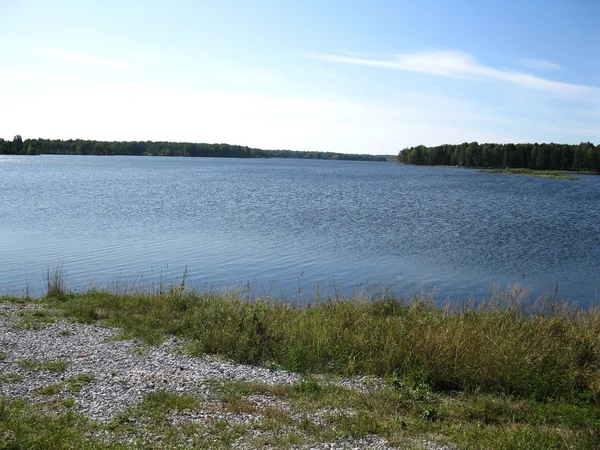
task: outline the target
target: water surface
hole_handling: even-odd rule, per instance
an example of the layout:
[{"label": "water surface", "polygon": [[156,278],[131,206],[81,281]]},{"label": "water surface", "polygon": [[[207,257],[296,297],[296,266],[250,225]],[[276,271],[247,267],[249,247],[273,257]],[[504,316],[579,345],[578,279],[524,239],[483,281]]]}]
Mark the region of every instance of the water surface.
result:
[{"label": "water surface", "polygon": [[0,156],[0,292],[21,293],[27,286],[41,295],[46,268],[60,261],[68,273],[69,284],[75,288],[112,283],[156,285],[176,281],[188,267],[189,281],[198,287],[209,286],[220,288],[251,285],[257,294],[309,298],[318,284],[324,293],[368,291],[389,287],[400,293],[433,289],[440,300],[482,296],[520,281],[535,296],[558,289],[559,295],[588,305],[600,297],[600,177],[582,176],[580,182],[482,173],[469,169],[405,166],[388,163],[276,159],[167,158],[155,157],[46,156]]}]

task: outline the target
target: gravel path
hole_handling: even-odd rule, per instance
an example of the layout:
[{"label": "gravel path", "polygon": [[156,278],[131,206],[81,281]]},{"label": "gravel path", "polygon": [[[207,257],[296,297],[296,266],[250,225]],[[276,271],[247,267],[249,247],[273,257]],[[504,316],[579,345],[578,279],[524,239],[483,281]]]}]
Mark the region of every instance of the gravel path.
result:
[{"label": "gravel path", "polygon": [[[287,385],[297,383],[300,376],[289,372],[239,364],[210,356],[194,357],[180,354],[181,342],[173,337],[157,347],[146,347],[136,340],[114,340],[119,333],[118,329],[60,321],[45,324],[38,330],[16,325],[23,320],[23,313],[43,310],[42,305],[0,304],[0,351],[4,357],[0,359],[0,377],[12,377],[10,382],[0,382],[0,396],[8,398],[24,398],[34,403],[45,400],[36,390],[86,374],[95,377],[93,382],[83,384],[80,391],[68,393],[75,401],[74,409],[94,421],[105,423],[127,407],[137,405],[146,394],[160,390],[176,393],[187,393],[209,397],[216,380],[258,382],[270,385]],[[235,422],[250,423],[257,418],[250,414],[235,414],[212,410],[187,412],[172,419],[173,423],[184,421],[189,423],[218,418]],[[390,448],[381,437],[368,436],[363,438],[313,446],[308,448]],[[38,362],[63,361],[67,363],[65,371],[56,373],[46,370],[31,370],[23,365],[24,359]],[[272,406],[281,408],[281,399],[256,395],[253,401],[261,407]],[[339,383],[348,387],[364,388],[364,383],[354,380],[347,380]],[[428,441],[412,442],[423,448],[440,448]],[[237,448],[253,448],[241,441]]]}]

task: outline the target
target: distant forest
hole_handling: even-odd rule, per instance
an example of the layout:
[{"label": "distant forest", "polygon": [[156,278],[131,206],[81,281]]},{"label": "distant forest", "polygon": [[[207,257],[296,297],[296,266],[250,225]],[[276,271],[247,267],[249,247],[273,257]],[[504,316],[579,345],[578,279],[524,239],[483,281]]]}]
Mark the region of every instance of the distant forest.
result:
[{"label": "distant forest", "polygon": [[399,163],[422,165],[444,165],[493,168],[525,168],[537,170],[549,170],[582,171],[600,173],[600,145],[596,146],[589,142],[573,145],[549,143],[537,144],[495,144],[491,143],[481,144],[474,142],[455,145],[444,145],[433,147],[420,146],[407,148],[401,151],[398,156]]},{"label": "distant forest", "polygon": [[244,146],[225,144],[162,142],[143,141],[123,142],[112,142],[88,140],[78,140],[23,139],[19,134],[11,141],[0,138],[0,154],[23,155],[55,154],[66,155],[122,155],[145,156],[219,157],[240,158],[291,158],[337,160],[374,161],[386,161],[386,156],[348,154],[316,151],[265,150]]}]

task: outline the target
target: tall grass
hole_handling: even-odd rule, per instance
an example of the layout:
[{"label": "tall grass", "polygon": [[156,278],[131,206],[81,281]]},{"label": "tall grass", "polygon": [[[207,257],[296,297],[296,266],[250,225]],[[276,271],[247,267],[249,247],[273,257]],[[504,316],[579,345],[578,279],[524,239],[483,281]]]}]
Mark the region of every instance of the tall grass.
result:
[{"label": "tall grass", "polygon": [[389,294],[375,300],[347,299],[322,300],[302,307],[294,303],[257,299],[249,302],[236,293],[188,292],[181,289],[171,289],[161,293],[133,295],[118,295],[99,291],[63,296],[57,304],[73,317],[86,322],[100,321],[123,328],[127,334],[155,344],[169,334],[187,339],[191,353],[218,353],[242,362],[285,368],[300,372],[327,372],[347,375],[362,374],[396,377],[426,384],[436,389],[500,393],[541,400],[558,399],[589,402],[600,405],[600,312],[594,307],[585,310],[553,299],[543,299],[528,306],[517,290],[495,296],[491,301],[459,307],[440,308],[429,298],[419,295],[406,298],[397,298]]},{"label": "tall grass", "polygon": [[62,264],[58,263],[46,269],[46,297],[50,298],[59,299],[65,298],[68,292],[67,289],[68,280],[67,273]]}]

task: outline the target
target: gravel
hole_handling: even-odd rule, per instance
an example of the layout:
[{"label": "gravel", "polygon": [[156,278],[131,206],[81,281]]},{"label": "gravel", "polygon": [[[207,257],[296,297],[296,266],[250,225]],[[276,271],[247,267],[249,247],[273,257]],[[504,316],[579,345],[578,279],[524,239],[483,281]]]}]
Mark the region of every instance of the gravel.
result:
[{"label": "gravel", "polygon": [[[182,341],[172,337],[156,347],[144,346],[139,340],[116,340],[121,330],[93,325],[80,324],[60,320],[46,324],[36,330],[16,325],[23,319],[20,314],[44,309],[41,305],[27,305],[5,302],[0,307],[0,377],[13,377],[10,381],[0,382],[0,396],[7,398],[24,398],[31,402],[40,402],[47,399],[36,390],[85,374],[93,376],[93,382],[83,383],[81,389],[64,395],[75,400],[73,408],[93,421],[105,423],[127,408],[138,404],[146,394],[158,391],[197,395],[209,399],[216,381],[233,381],[256,382],[272,385],[290,385],[298,382],[300,378],[298,374],[235,363],[212,356],[195,357],[181,354]],[[206,405],[202,410],[183,413],[169,419],[172,424],[222,419],[229,422],[249,424],[261,418],[260,413],[252,414],[231,413]],[[317,449],[350,448],[389,448],[385,440],[376,435],[331,443],[325,443],[309,447]],[[65,370],[57,373],[46,370],[33,371],[23,366],[23,360],[42,362],[61,360],[68,363]],[[335,380],[340,386],[362,389],[375,389],[380,381],[371,379]],[[248,397],[260,410],[266,406],[283,408],[281,399],[258,395]],[[412,443],[430,449],[438,448],[428,441]],[[245,442],[238,442],[236,448],[253,448]],[[325,413],[315,415],[315,422],[323,421]],[[15,381],[14,375],[21,377]]]},{"label": "gravel", "polygon": [[[155,347],[146,347],[137,340],[114,340],[120,334],[118,329],[60,321],[47,324],[40,330],[23,329],[13,326],[21,319],[13,313],[23,309],[36,310],[36,306],[13,304],[0,305],[0,350],[6,353],[7,357],[0,361],[1,372],[5,374],[15,374],[22,377],[21,382],[0,383],[0,395],[10,398],[25,398],[33,402],[40,400],[40,396],[35,394],[34,390],[84,374],[90,374],[96,379],[75,395],[78,410],[92,420],[105,422],[127,407],[139,403],[145,394],[161,390],[177,393],[196,393],[210,390],[210,382],[221,380],[265,383],[270,385],[295,383],[299,381],[299,375],[287,372],[234,363],[211,356],[195,357],[175,353],[183,343],[174,337]],[[23,360],[32,360],[41,362],[63,360],[68,362],[66,370],[60,374],[42,370],[33,372],[18,363]]]}]

